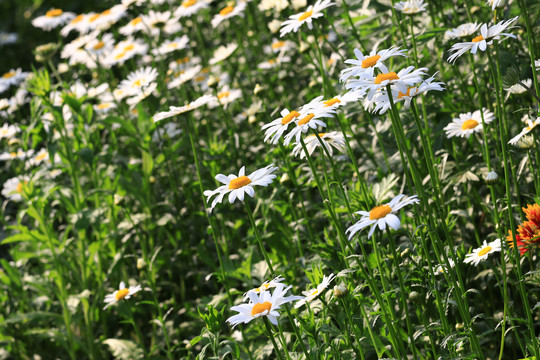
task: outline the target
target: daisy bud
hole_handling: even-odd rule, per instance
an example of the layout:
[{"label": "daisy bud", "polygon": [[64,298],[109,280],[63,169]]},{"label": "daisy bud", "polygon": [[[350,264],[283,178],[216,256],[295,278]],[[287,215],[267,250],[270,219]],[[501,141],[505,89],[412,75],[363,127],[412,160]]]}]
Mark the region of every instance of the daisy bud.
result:
[{"label": "daisy bud", "polygon": [[524,150],[528,150],[532,148],[534,144],[534,137],[530,135],[525,135],[519,139],[515,145],[517,147],[520,149]]},{"label": "daisy bud", "polygon": [[259,92],[263,90],[263,88],[257,83],[255,86],[254,90],[253,91],[253,92],[255,95],[259,93]]},{"label": "daisy bud", "polygon": [[456,323],[455,328],[456,330],[460,330],[464,329],[464,324],[462,323]]},{"label": "daisy bud", "polygon": [[402,251],[400,255],[402,257],[400,258],[404,258],[407,257],[410,250],[411,249],[407,248],[406,249]]},{"label": "daisy bud", "polygon": [[417,304],[420,303],[421,299],[421,297],[419,293],[415,291],[412,291],[409,295],[409,301],[410,301]]},{"label": "daisy bud", "polygon": [[334,286],[333,291],[335,297],[342,297],[346,295],[348,291],[347,287],[342,284],[340,284]]},{"label": "daisy bud", "polygon": [[55,54],[59,47],[59,45],[55,43],[48,43],[36,47],[34,51],[36,61],[41,62],[45,62],[49,59]]},{"label": "daisy bud", "polygon": [[275,19],[268,23],[268,26],[269,30],[273,33],[277,33],[279,30],[281,26],[281,21]]},{"label": "daisy bud", "polygon": [[137,259],[137,263],[136,265],[139,270],[145,267],[146,265],[146,263],[144,259],[143,258],[139,258]]},{"label": "daisy bud", "polygon": [[485,182],[489,185],[492,185],[497,183],[498,181],[498,175],[495,171],[491,171],[486,175],[484,177]]}]

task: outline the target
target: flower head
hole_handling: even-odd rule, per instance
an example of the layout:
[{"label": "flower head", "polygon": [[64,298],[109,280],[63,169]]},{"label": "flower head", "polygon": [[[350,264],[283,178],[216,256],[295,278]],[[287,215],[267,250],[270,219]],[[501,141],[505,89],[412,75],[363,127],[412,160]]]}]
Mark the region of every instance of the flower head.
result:
[{"label": "flower head", "polygon": [[60,9],[52,9],[47,11],[45,15],[36,18],[32,20],[32,25],[35,27],[40,28],[46,31],[49,31],[61,25],[65,24],[77,16],[71,12],[64,12]]},{"label": "flower head", "polygon": [[263,291],[266,291],[271,288],[274,288],[284,280],[285,280],[282,276],[278,276],[273,279],[269,281],[266,281],[258,287],[248,291],[248,292],[244,293],[244,300],[246,300],[250,297],[248,297],[248,293],[251,292],[259,293]]},{"label": "flower head", "polygon": [[119,290],[115,291],[111,294],[106,295],[104,301],[107,305],[103,308],[104,310],[115,303],[119,301],[124,299],[128,299],[134,294],[142,290],[141,285],[131,286],[130,285],[128,289],[123,281],[119,285]]},{"label": "flower head", "polygon": [[453,54],[448,59],[449,63],[454,63],[457,58],[469,51],[474,55],[478,50],[484,51],[487,49],[487,45],[492,44],[493,40],[498,40],[502,36],[516,38],[516,35],[501,32],[506,29],[519,18],[517,17],[504,21],[499,22],[499,23],[488,28],[487,24],[482,24],[480,30],[480,35],[476,36],[469,42],[455,43],[449,51]]},{"label": "flower head", "polygon": [[398,3],[394,5],[394,8],[400,11],[405,14],[410,15],[412,15],[426,10],[427,6],[427,4],[423,2],[425,1],[423,0],[406,0],[408,1],[403,1]]},{"label": "flower head", "polygon": [[307,302],[311,302],[312,301],[317,297],[329,286],[331,282],[336,276],[332,273],[328,278],[325,274],[323,277],[323,279],[321,283],[317,285],[318,286],[314,289],[308,290],[303,292],[304,298],[297,302],[297,303],[294,308],[299,308]]},{"label": "flower head", "polygon": [[471,263],[476,266],[481,261],[486,259],[490,254],[501,250],[501,241],[499,238],[488,244],[486,240],[484,240],[482,246],[478,248],[474,249],[472,253],[466,255],[464,263]]},{"label": "flower head", "polygon": [[527,116],[526,123],[527,121],[527,126],[524,128],[522,130],[518,135],[509,140],[508,144],[515,145],[516,145],[521,138],[530,132],[537,126],[540,124],[540,117],[538,117],[535,121],[531,121]]},{"label": "flower head", "polygon": [[238,15],[242,17],[244,16],[244,11],[246,8],[246,2],[240,1],[233,5],[228,5],[220,10],[218,14],[215,15],[211,21],[212,27],[215,28],[223,21]]},{"label": "flower head", "polygon": [[471,114],[471,112],[462,114],[459,115],[459,118],[454,118],[452,122],[447,125],[444,129],[446,132],[448,137],[462,137],[469,138],[471,134],[483,131],[482,121],[482,117],[485,124],[491,123],[494,119],[494,114],[485,108],[481,110],[477,110]]},{"label": "flower head", "polygon": [[354,214],[362,215],[361,219],[356,223],[347,229],[345,233],[349,233],[349,240],[360,230],[366,227],[371,226],[368,236],[370,239],[375,229],[377,225],[380,230],[384,230],[387,225],[391,228],[395,230],[399,229],[401,227],[401,223],[399,219],[395,214],[402,208],[407,205],[419,203],[419,201],[416,195],[410,197],[400,194],[390,201],[389,203],[377,206],[368,211],[359,211]]},{"label": "flower head", "polygon": [[253,186],[268,186],[276,176],[273,172],[279,169],[272,164],[253,172],[247,176],[245,174],[245,167],[242,167],[237,175],[231,174],[227,176],[223,174],[219,174],[215,177],[220,183],[225,184],[214,190],[208,190],[204,191],[204,195],[207,196],[207,203],[213,195],[218,195],[213,201],[210,210],[211,212],[217,203],[221,203],[225,195],[229,194],[228,198],[230,203],[233,203],[237,198],[241,201],[243,201],[246,193],[253,198],[255,192]]},{"label": "flower head", "polygon": [[178,107],[176,106],[170,106],[169,111],[163,112],[158,113],[153,116],[153,121],[155,122],[184,113],[213,102],[217,102],[217,98],[212,95],[204,95],[199,98],[183,106]]},{"label": "flower head", "polygon": [[272,294],[268,290],[263,290],[258,293],[250,291],[246,294],[250,302],[249,303],[231,307],[231,310],[239,312],[226,320],[234,327],[241,323],[247,323],[259,317],[266,316],[271,323],[275,325],[278,324],[277,319],[280,315],[278,311],[281,305],[290,302],[301,299],[301,296],[284,296],[292,286],[286,286],[282,283],[278,283],[275,288]]},{"label": "flower head", "polygon": [[315,4],[308,7],[304,12],[293,15],[289,17],[289,20],[284,21],[281,25],[280,33],[280,37],[282,37],[286,34],[290,32],[297,32],[300,27],[305,23],[307,23],[308,28],[312,30],[312,20],[320,17],[324,16],[322,10],[330,6],[335,5],[331,0],[317,0]]},{"label": "flower head", "polygon": [[375,69],[380,69],[386,59],[395,56],[405,56],[405,49],[400,50],[399,47],[392,46],[394,47],[377,51],[376,49],[372,50],[369,54],[364,55],[359,49],[355,49],[354,52],[356,59],[348,59],[344,62],[354,66],[342,70],[339,81],[344,82],[351,77],[356,76],[373,76]]}]

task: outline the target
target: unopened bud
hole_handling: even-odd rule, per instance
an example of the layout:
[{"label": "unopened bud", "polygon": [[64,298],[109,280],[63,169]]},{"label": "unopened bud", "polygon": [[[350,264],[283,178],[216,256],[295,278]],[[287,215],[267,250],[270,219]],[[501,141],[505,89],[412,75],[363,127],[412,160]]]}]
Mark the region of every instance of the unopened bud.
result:
[{"label": "unopened bud", "polygon": [[336,297],[342,297],[347,294],[348,290],[346,286],[342,284],[338,284],[340,285],[335,285],[333,289],[334,295]]},{"label": "unopened bud", "polygon": [[496,184],[498,181],[499,176],[498,175],[495,171],[491,171],[486,175],[485,175],[484,179],[487,184],[490,185]]}]

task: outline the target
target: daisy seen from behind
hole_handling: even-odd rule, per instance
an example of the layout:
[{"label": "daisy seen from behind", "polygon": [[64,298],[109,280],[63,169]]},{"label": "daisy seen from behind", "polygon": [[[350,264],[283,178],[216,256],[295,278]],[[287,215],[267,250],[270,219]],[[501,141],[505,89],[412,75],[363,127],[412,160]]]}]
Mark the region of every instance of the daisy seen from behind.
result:
[{"label": "daisy seen from behind", "polygon": [[467,254],[463,262],[466,263],[470,263],[476,267],[479,263],[479,262],[486,259],[492,253],[496,252],[501,251],[501,241],[499,238],[488,244],[486,240],[484,240],[482,245],[478,248],[474,249],[472,253]]},{"label": "daisy seen from behind", "polygon": [[360,220],[346,230],[346,233],[349,233],[349,240],[359,231],[366,227],[371,226],[370,230],[368,234],[368,238],[371,237],[376,227],[378,226],[380,230],[384,230],[387,225],[394,230],[400,229],[401,225],[400,219],[395,214],[402,208],[407,205],[420,203],[416,195],[414,195],[409,197],[403,194],[401,194],[393,198],[389,203],[377,206],[368,211],[359,211],[355,213],[362,216]]},{"label": "daisy seen from behind", "polygon": [[211,204],[210,211],[212,211],[216,204],[222,202],[225,195],[229,194],[228,199],[231,204],[237,199],[243,201],[246,193],[251,197],[253,197],[255,193],[253,186],[268,186],[277,175],[273,174],[273,172],[279,169],[272,164],[261,169],[257,170],[246,176],[245,173],[245,166],[242,167],[237,175],[231,174],[227,176],[223,174],[219,174],[215,177],[220,183],[225,184],[214,190],[208,190],[204,191],[204,196],[207,196],[207,203],[213,196],[217,195]]},{"label": "daisy seen from behind", "polygon": [[[317,147],[320,147],[322,142],[328,151],[329,155],[332,156],[333,154],[333,148],[337,149],[339,152],[344,153],[346,145],[345,142],[345,138],[342,132],[333,131],[328,133],[319,133],[320,142],[316,135],[313,134],[308,136],[304,139],[305,145],[309,155],[311,156]],[[293,156],[300,156],[300,160],[306,158],[306,154],[302,147],[301,143],[297,143],[292,152]]]},{"label": "daisy seen from behind", "polygon": [[132,295],[142,290],[141,285],[131,286],[130,285],[128,289],[123,281],[119,283],[119,290],[115,290],[112,294],[105,295],[104,303],[107,303],[103,309],[104,310],[110,306],[121,300],[125,299],[129,299]]},{"label": "daisy seen from behind", "polygon": [[396,4],[394,6],[395,9],[398,10],[404,14],[411,15],[421,12],[426,10],[427,6],[427,4],[422,0],[406,0],[408,1],[403,1]]},{"label": "daisy seen from behind", "polygon": [[492,44],[493,40],[498,40],[503,35],[506,37],[516,38],[516,36],[512,34],[502,32],[505,30],[518,19],[518,15],[514,18],[500,22],[488,28],[487,24],[482,24],[480,28],[480,35],[476,36],[469,42],[455,43],[448,52],[452,53],[447,60],[451,63],[454,63],[457,58],[469,51],[474,55],[478,50],[485,51],[488,45]]},{"label": "daisy seen from behind", "polygon": [[460,114],[458,118],[454,118],[452,122],[447,125],[444,129],[446,133],[449,138],[453,137],[457,137],[468,138],[474,133],[478,132],[483,131],[482,116],[484,124],[488,124],[492,122],[495,118],[493,113],[486,109],[482,109],[471,113],[471,112]]},{"label": "daisy seen from behind", "polygon": [[178,115],[185,112],[193,110],[197,108],[213,102],[217,102],[218,99],[212,95],[204,95],[199,98],[183,106],[178,107],[174,106],[169,106],[169,111],[163,112],[158,113],[153,116],[154,123],[164,119]]},{"label": "daisy seen from behind", "polygon": [[336,276],[333,273],[329,276],[324,275],[321,283],[317,285],[318,286],[314,289],[309,290],[302,292],[305,297],[296,303],[295,308],[299,308],[300,307],[306,303],[308,303],[312,301],[316,298],[329,286],[331,282]]},{"label": "daisy seen from behind", "polygon": [[231,310],[239,312],[226,320],[233,328],[240,323],[247,323],[260,317],[266,316],[271,323],[275,325],[279,325],[277,319],[280,315],[278,311],[283,304],[302,299],[302,296],[284,296],[292,286],[290,285],[286,287],[283,283],[276,284],[273,294],[266,290],[260,291],[258,295],[255,291],[248,291],[247,297],[250,301],[249,303],[231,307]]},{"label": "daisy seen from behind", "polygon": [[311,30],[313,27],[312,23],[312,19],[315,19],[324,16],[322,11],[326,8],[336,4],[330,1],[332,0],[317,0],[315,4],[308,7],[305,12],[304,12],[290,16],[288,20],[282,22],[280,32],[280,38],[290,32],[297,32],[300,27],[306,22],[308,27]]}]

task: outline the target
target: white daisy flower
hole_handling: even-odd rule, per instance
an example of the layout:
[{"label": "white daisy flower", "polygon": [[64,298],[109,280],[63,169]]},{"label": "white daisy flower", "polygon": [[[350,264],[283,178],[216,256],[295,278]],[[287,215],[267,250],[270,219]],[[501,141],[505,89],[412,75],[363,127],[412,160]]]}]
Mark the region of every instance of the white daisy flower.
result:
[{"label": "white daisy flower", "polygon": [[487,124],[491,123],[494,119],[494,114],[485,108],[481,110],[477,110],[472,113],[470,112],[459,115],[459,118],[454,118],[452,122],[447,125],[444,129],[449,138],[456,136],[455,137],[469,138],[473,133],[483,131],[482,122],[482,114],[484,119],[484,123]]},{"label": "white daisy flower", "polygon": [[250,290],[248,292],[244,293],[244,301],[248,299],[248,293],[251,292],[257,293],[257,294],[263,291],[266,291],[277,286],[279,284],[284,280],[286,280],[280,275],[269,281],[268,280],[266,281],[258,287]]},{"label": "white daisy flower", "polygon": [[316,4],[311,5],[307,8],[305,12],[290,16],[289,15],[289,19],[281,23],[281,28],[279,31],[279,36],[282,37],[287,34],[291,32],[297,32],[302,25],[306,23],[309,29],[313,29],[312,21],[323,16],[323,10],[330,6],[335,5],[331,0],[317,0]]},{"label": "white daisy flower", "polygon": [[332,273],[328,278],[325,274],[322,281],[315,289],[304,291],[303,294],[305,297],[297,302],[294,307],[297,308],[301,307],[303,305],[307,302],[308,303],[312,301],[317,297],[329,286],[331,282],[336,276]]},{"label": "white daisy flower", "polygon": [[0,93],[6,90],[12,85],[16,86],[18,85],[26,79],[29,74],[28,72],[23,72],[20,67],[16,69],[12,69],[9,71],[3,74],[0,78]]},{"label": "white daisy flower", "polygon": [[90,24],[88,20],[92,14],[80,14],[75,17],[66,25],[60,30],[60,34],[65,37],[73,30],[77,31],[80,34],[86,34],[90,29]]},{"label": "white daisy flower", "polygon": [[482,24],[480,30],[481,34],[473,38],[471,42],[455,43],[449,51],[453,53],[448,59],[449,63],[454,63],[457,58],[469,51],[474,55],[478,49],[485,52],[487,45],[492,44],[493,40],[498,40],[503,35],[506,37],[516,38],[516,35],[501,32],[506,29],[518,19],[518,15],[514,18],[504,21],[499,22],[499,23],[488,28],[486,24]]},{"label": "white daisy flower", "polygon": [[501,251],[501,241],[499,238],[488,244],[486,240],[484,240],[482,246],[476,249],[474,249],[472,253],[467,254],[463,262],[466,263],[471,263],[476,266],[478,265],[480,261],[484,260],[492,253],[496,252]]},{"label": "white daisy flower", "polygon": [[116,108],[117,106],[115,102],[109,101],[104,101],[97,104],[96,103],[93,107],[95,112],[101,114],[106,114],[110,112],[111,110]]},{"label": "white daisy flower", "polygon": [[[506,99],[508,99],[511,94],[521,94],[526,92],[528,88],[532,88],[532,79],[529,78],[521,81],[520,82],[524,84],[522,85],[518,83],[506,88],[507,94]],[[527,88],[523,87],[523,85],[527,86]]]},{"label": "white daisy flower", "polygon": [[127,12],[127,7],[121,4],[117,4],[112,7],[101,12],[99,17],[93,24],[94,28],[104,29],[108,29],[111,25],[115,24],[118,20],[125,16]]},{"label": "white daisy flower", "polygon": [[203,96],[185,105],[180,107],[172,106],[169,107],[169,111],[163,112],[158,113],[153,116],[154,123],[164,119],[172,117],[195,109],[202,106],[213,102],[217,102],[217,98],[212,95],[203,95]]},{"label": "white daisy flower", "polygon": [[180,6],[174,11],[174,15],[179,18],[184,17],[190,16],[196,13],[200,10],[204,8],[208,8],[210,4],[210,1],[204,0],[184,0]]},{"label": "white daisy flower", "polygon": [[29,183],[29,178],[25,176],[17,177],[8,179],[4,184],[1,194],[8,199],[12,201],[18,202],[22,201],[22,195],[24,190],[24,186]]},{"label": "white daisy flower", "polygon": [[106,295],[104,301],[107,305],[102,309],[104,310],[110,306],[121,300],[125,299],[129,299],[132,295],[142,290],[141,285],[131,286],[130,285],[128,289],[123,281],[119,285],[119,290],[115,291],[111,294]]},{"label": "white daisy flower", "polygon": [[493,10],[497,9],[495,8],[503,7],[505,4],[504,0],[487,0],[486,5],[489,5],[492,9]]},{"label": "white daisy flower", "polygon": [[269,45],[265,46],[264,50],[266,54],[273,53],[283,53],[287,52],[291,50],[295,47],[295,45],[292,41],[286,40],[282,41],[275,38],[274,38],[271,44],[272,45]]},{"label": "white daisy flower", "polygon": [[46,148],[42,148],[37,152],[35,156],[29,159],[28,164],[28,165],[32,166],[36,166],[39,165],[44,162],[50,163],[49,159],[49,153],[47,149]]},{"label": "white daisy flower", "polygon": [[17,151],[9,152],[5,152],[0,154],[0,161],[11,160],[16,160],[14,159],[23,160],[30,157],[34,154],[34,150],[31,149],[27,151],[25,151],[22,149],[18,149]]},{"label": "white daisy flower", "polygon": [[148,45],[144,41],[132,38],[129,38],[122,41],[115,45],[114,49],[105,60],[107,64],[112,65],[122,64],[129,59],[137,55],[143,55],[147,53],[148,49]]},{"label": "white daisy flower", "polygon": [[235,43],[231,43],[227,45],[222,45],[215,50],[213,56],[209,61],[209,65],[214,65],[228,58],[238,47],[239,46]]},{"label": "white daisy flower", "polygon": [[245,13],[243,13],[247,6],[245,2],[238,2],[234,5],[229,5],[221,9],[219,13],[215,15],[211,21],[212,27],[215,28],[223,21],[238,15],[239,16],[243,17]]},{"label": "white daisy flower", "polygon": [[60,9],[52,9],[47,11],[45,15],[36,18],[32,20],[32,25],[35,27],[40,28],[46,31],[49,31],[61,25],[65,24],[77,16],[71,12],[64,12]]},{"label": "white daisy flower", "polygon": [[217,92],[217,95],[218,103],[213,102],[209,104],[211,109],[219,104],[223,106],[225,108],[231,103],[236,100],[242,97],[242,91],[239,89],[230,89],[228,85],[226,85],[220,89],[221,90]]},{"label": "white daisy flower", "polygon": [[125,25],[121,27],[120,26],[119,32],[123,35],[128,36],[132,35],[137,32],[144,30],[145,25],[144,24],[142,19],[139,15],[138,17],[134,18],[131,20]]},{"label": "white daisy flower", "polygon": [[317,0],[315,4],[308,7],[305,12],[296,14],[289,17],[289,20],[282,22],[280,32],[280,37],[282,37],[286,34],[290,32],[297,32],[300,27],[305,23],[307,23],[307,25],[310,30],[313,28],[312,21],[314,19],[324,16],[322,10],[336,4],[331,2],[331,0]]},{"label": "white daisy flower", "polygon": [[407,92],[408,88],[422,82],[422,77],[425,73],[426,68],[415,69],[411,66],[401,70],[398,73],[389,71],[385,66],[381,64],[380,67],[381,72],[376,77],[365,75],[361,78],[350,80],[346,85],[346,89],[352,89],[359,92],[361,94],[367,94],[367,99],[372,100],[373,98],[380,89],[384,89],[387,85],[391,85],[391,87],[403,93]]},{"label": "white daisy flower", "polygon": [[189,42],[189,38],[185,35],[181,37],[176,37],[175,39],[162,42],[159,47],[152,50],[153,55],[164,55],[175,51],[184,49],[188,46]]},{"label": "white daisy flower", "polygon": [[403,1],[396,4],[394,6],[395,9],[401,11],[402,13],[410,15],[418,13],[426,10],[427,6],[427,4],[422,0],[406,0],[408,1]]},{"label": "white daisy flower", "polygon": [[179,72],[174,74],[176,77],[170,81],[167,85],[168,89],[173,89],[188,81],[193,79],[195,76],[199,74],[202,69],[202,65],[197,65],[193,67]]},{"label": "white daisy flower", "polygon": [[178,18],[174,16],[172,16],[171,11],[159,12],[153,11],[155,10],[150,10],[148,15],[141,15],[142,21],[144,25],[142,29],[143,32],[151,34],[153,36],[159,36],[160,33],[170,34],[174,34],[180,31],[182,28]]},{"label": "white daisy flower", "polygon": [[395,214],[402,208],[407,205],[419,203],[419,201],[416,195],[408,197],[402,194],[401,194],[393,198],[389,203],[377,206],[369,211],[359,211],[354,214],[362,215],[362,218],[357,222],[346,230],[346,233],[349,233],[349,240],[360,230],[369,226],[371,226],[368,236],[370,239],[375,229],[377,225],[380,230],[384,230],[387,225],[391,228],[395,230],[399,229],[401,227],[401,223],[399,219]]},{"label": "white daisy flower", "polygon": [[265,70],[272,69],[278,67],[280,67],[283,63],[287,63],[291,61],[291,58],[287,56],[278,56],[278,57],[271,59],[268,60],[258,64],[257,67],[260,69]]},{"label": "white daisy flower", "polygon": [[532,121],[527,117],[526,121],[528,125],[524,128],[522,130],[519,134],[512,138],[508,143],[508,144],[515,145],[518,143],[521,138],[530,132],[537,126],[540,124],[540,117],[537,118],[534,122]]},{"label": "white daisy flower", "polygon": [[296,110],[290,111],[287,109],[283,109],[280,113],[280,117],[267,124],[263,125],[261,129],[265,130],[265,135],[264,142],[268,141],[272,144],[276,144],[291,123],[296,118],[302,114]]},{"label": "white daisy flower", "polygon": [[140,89],[146,88],[153,84],[156,79],[158,75],[157,70],[151,67],[145,67],[137,70],[128,74],[127,79],[122,80],[117,88],[126,92],[126,93],[135,95]]},{"label": "white daisy flower", "polygon": [[304,107],[300,116],[295,121],[296,126],[285,136],[284,141],[284,145],[287,147],[294,137],[295,142],[300,142],[300,138],[302,133],[306,133],[310,128],[316,130],[319,126],[326,127],[326,123],[321,118],[328,118],[333,117],[335,112],[335,108],[331,106],[326,106],[323,104],[317,107]]},{"label": "white daisy flower", "polygon": [[337,95],[334,97],[323,101],[324,107],[331,107],[335,109],[345,105],[350,102],[355,102],[359,100],[360,98],[357,92],[351,91],[348,92],[342,95]]},{"label": "white daisy flower", "polygon": [[[313,134],[308,136],[304,139],[305,145],[309,155],[311,156],[317,147],[320,147],[322,142],[328,151],[331,157],[333,154],[333,148],[337,149],[339,152],[344,153],[346,144],[345,143],[345,139],[343,133],[334,131],[335,132],[323,133],[319,133],[320,140]],[[296,156],[300,156],[300,159],[304,159],[306,155],[301,143],[297,143],[292,151],[292,155]]]},{"label": "white daisy flower", "polygon": [[278,324],[277,319],[280,315],[278,311],[282,304],[288,303],[303,298],[300,296],[284,296],[292,286],[285,287],[285,285],[279,282],[271,295],[269,291],[263,290],[258,294],[252,291],[248,292],[249,304],[243,304],[231,307],[230,309],[239,313],[227,319],[227,322],[233,326],[233,328],[240,323],[247,323],[254,319],[264,316],[266,316],[271,323],[275,325]]},{"label": "white daisy flower", "polygon": [[[444,274],[447,270],[447,269],[446,265],[441,264],[435,269],[434,274],[436,275],[440,275]],[[451,268],[453,268],[455,266],[455,262],[450,258],[448,260],[450,267]]]},{"label": "white daisy flower", "polygon": [[456,28],[451,29],[446,31],[444,35],[445,39],[463,38],[468,37],[477,32],[477,31],[480,26],[480,24],[474,23],[466,23],[461,25]]},{"label": "white daisy flower", "polygon": [[353,65],[354,66],[342,70],[339,78],[340,82],[344,82],[351,77],[354,76],[360,77],[366,75],[372,77],[374,74],[375,69],[379,69],[385,60],[394,56],[406,56],[405,49],[401,50],[397,47],[394,46],[389,49],[385,49],[378,51],[376,49],[371,51],[370,55],[365,55],[358,49],[353,50],[357,59],[346,59],[344,63]]},{"label": "white daisy flower", "polygon": [[0,129],[0,140],[5,138],[5,139],[9,140],[13,138],[17,133],[21,131],[21,129],[16,125],[11,125],[7,123],[4,123]]},{"label": "white daisy flower", "polygon": [[253,186],[268,186],[276,176],[273,172],[279,169],[272,164],[261,169],[257,170],[246,176],[245,173],[245,165],[240,170],[238,176],[231,174],[227,176],[219,173],[215,178],[221,183],[224,184],[215,190],[208,190],[204,191],[204,196],[207,196],[207,203],[213,195],[218,195],[213,201],[211,205],[210,211],[212,211],[216,204],[222,202],[225,195],[228,194],[228,199],[231,204],[238,198],[242,202],[246,194],[253,198],[255,192]]}]

